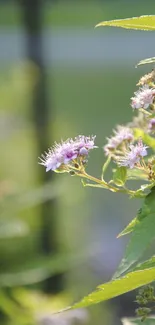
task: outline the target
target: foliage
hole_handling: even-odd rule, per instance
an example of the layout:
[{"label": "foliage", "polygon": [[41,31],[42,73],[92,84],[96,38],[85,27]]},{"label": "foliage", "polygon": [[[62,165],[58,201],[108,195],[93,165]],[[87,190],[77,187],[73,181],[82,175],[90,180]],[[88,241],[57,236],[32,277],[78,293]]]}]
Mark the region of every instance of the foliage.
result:
[{"label": "foliage", "polygon": [[[67,234],[67,229],[70,229],[70,223],[73,222],[76,233],[79,220],[76,216],[79,214],[79,201],[84,205],[83,199],[84,191],[80,191],[80,185],[73,179],[68,180],[68,177],[56,177],[55,181],[50,182],[43,186],[36,184],[36,174],[41,167],[36,165],[37,158],[35,154],[35,149],[33,125],[29,125],[29,114],[27,101],[29,98],[27,83],[30,88],[31,83],[24,74],[28,63],[20,65],[6,68],[2,71],[0,89],[2,106],[1,111],[2,117],[5,116],[4,133],[5,137],[1,139],[1,146],[3,153],[1,160],[1,178],[6,180],[0,182],[1,203],[0,234],[0,257],[1,261],[0,278],[0,284],[9,304],[11,303],[15,291],[20,287],[27,286],[25,290],[31,302],[29,309],[31,316],[32,324],[36,324],[32,308],[36,299],[41,299],[41,290],[37,296],[37,290],[31,294],[31,288],[42,288],[45,280],[51,276],[63,272],[74,274],[74,270],[79,269],[82,274],[83,270],[83,265],[92,255],[88,247],[82,251],[80,247],[76,249],[73,247],[72,254],[68,248],[66,254],[66,246],[74,246],[76,240],[74,231]],[[117,67],[111,71],[108,69],[100,69],[95,67],[79,69],[72,69],[56,67],[50,71],[49,90],[53,84],[53,77],[54,81],[55,104],[57,113],[56,115],[55,136],[57,139],[66,134],[75,133],[80,121],[82,128],[87,128],[88,133],[93,126],[95,115],[97,120],[96,112],[93,111],[94,104],[93,97],[95,92],[99,104],[102,100],[100,84],[108,94],[108,86],[113,74],[120,74],[120,82],[124,83],[126,76],[124,72]],[[42,250],[40,253],[40,231],[42,228],[40,221],[40,206],[56,197],[59,205],[59,213],[57,221],[61,223],[59,229],[63,228],[63,232],[61,238],[62,244],[65,240],[65,253],[63,243],[63,252],[55,255],[44,256]],[[49,300],[43,293],[43,299],[49,307],[50,313],[72,303],[73,298],[59,296],[59,300],[52,296]],[[82,108],[79,115],[78,107],[82,107],[82,101],[84,105],[88,105],[91,112],[88,125],[86,125],[87,115],[87,111]],[[13,325],[17,323],[13,303],[12,308],[12,316],[9,325]],[[103,135],[103,129],[102,121],[99,116],[98,121],[98,134]],[[75,111],[72,115],[72,97],[69,96],[71,90],[75,99]],[[115,111],[113,117],[113,122],[121,113],[121,106],[117,104],[119,111]],[[24,291],[20,289],[18,292],[21,305],[23,304],[24,295],[20,294]],[[3,314],[7,315],[6,319],[10,319],[8,308],[3,309]],[[102,115],[102,105],[98,105],[98,116]],[[91,95],[88,96],[85,90],[85,84],[91,91]],[[12,115],[17,123],[9,124]],[[131,87],[131,70],[127,70],[130,76],[129,81]],[[47,306],[44,306],[44,310],[39,309],[44,315]],[[117,98],[118,87],[115,87],[115,95]],[[79,96],[76,89],[81,89],[81,96]],[[18,122],[21,122],[22,129],[18,129]],[[76,286],[72,295],[77,295]],[[61,226],[64,221],[66,230]],[[78,208],[76,213],[75,209],[75,203]],[[1,319],[2,324],[7,324],[2,319]],[[10,90],[5,92],[1,88]],[[21,157],[25,157],[24,158],[21,165]],[[72,213],[72,207],[74,211],[74,219]],[[65,107],[62,113],[61,107]],[[8,167],[11,160],[11,168]],[[70,207],[66,209],[66,203]],[[55,305],[53,309],[52,305],[52,301]],[[100,305],[96,309],[101,310]],[[61,88],[62,82],[65,86]],[[104,129],[104,134],[108,131]],[[80,215],[82,219],[83,211]],[[84,293],[87,288],[83,288]],[[7,136],[11,133],[11,137]],[[22,321],[18,322],[21,325]]]},{"label": "foliage", "polygon": [[145,30],[149,31],[150,30],[155,30],[155,16],[153,15],[148,15],[150,16],[145,16],[135,17],[124,19],[117,20],[107,21],[102,22],[96,25],[96,27],[105,26],[109,26],[120,27],[128,29]]},{"label": "foliage", "polygon": [[[120,233],[118,237],[132,233],[130,241],[125,253],[125,255],[112,280],[105,284],[100,285],[96,290],[69,309],[74,309],[84,307],[104,301],[152,282],[155,280],[155,260],[154,256],[140,264],[139,259],[142,255],[147,247],[154,238],[154,193],[155,179],[154,174],[155,170],[154,155],[155,145],[153,125],[151,130],[147,128],[154,117],[154,102],[151,97],[151,102],[148,107],[137,107],[139,120],[142,116],[143,125],[139,124],[135,126],[134,121],[128,126],[132,134],[131,138],[123,139],[122,143],[118,143],[118,151],[112,150],[103,165],[101,180],[88,174],[85,169],[87,164],[88,154],[89,150],[95,148],[95,144],[90,148],[89,140],[92,141],[92,138],[82,138],[83,142],[79,144],[79,137],[70,147],[74,152],[74,161],[66,154],[65,159],[62,164],[62,153],[67,143],[61,143],[62,148],[61,155],[61,161],[58,162],[55,169],[52,164],[52,169],[58,172],[64,171],[81,178],[85,186],[107,189],[115,193],[123,193],[128,195],[132,198],[144,198],[144,202],[140,210],[137,215],[124,230]],[[66,270],[71,265],[76,265],[77,261],[77,257],[63,255],[43,257],[33,259],[11,270],[1,270],[0,277],[0,309],[10,319],[11,323],[19,325],[24,324],[34,324],[38,318],[39,313],[55,312],[56,309],[60,309],[71,302],[69,297],[59,297],[57,301],[37,292],[24,289],[16,288],[24,285],[37,284],[52,275]],[[39,204],[58,196],[60,192],[60,188],[57,183],[52,186],[49,184],[39,189],[35,189],[27,193],[11,193],[2,200],[2,204],[0,226],[0,239],[3,243],[9,239],[12,240],[12,246],[15,238],[25,238],[31,231],[28,223],[24,220],[18,220],[18,213],[29,207],[33,207]],[[106,22],[99,25],[107,26],[109,24],[114,26],[118,25],[125,28],[137,28],[137,23],[141,22],[137,29],[151,30],[155,30],[154,21],[154,16],[144,16],[119,21]],[[131,162],[126,160],[130,151],[135,149],[141,151],[134,161],[134,168],[132,168]],[[115,166],[112,170],[113,177],[110,181],[105,181],[105,174],[107,170],[111,165],[111,161],[115,162]],[[128,188],[128,184],[134,179],[143,181],[143,184],[136,190]],[[146,82],[149,90],[154,88],[154,78],[152,73],[150,81],[150,77],[145,76]],[[123,324],[139,324],[140,320],[138,318],[131,320],[122,319]],[[139,310],[139,317],[146,317],[149,310]],[[138,65],[154,62],[154,57],[150,59],[142,60]],[[155,324],[154,318],[148,317],[145,324]],[[48,156],[44,156],[43,164],[47,162],[53,152],[49,151]],[[149,146],[151,153],[148,159],[146,155],[147,146]],[[117,142],[120,130],[116,130],[115,135]],[[58,154],[56,146],[55,153]],[[125,154],[120,156],[120,152]],[[19,97],[15,98],[18,102]],[[12,214],[16,216],[12,218]]]},{"label": "foliage", "polygon": [[[85,307],[107,300],[132,290],[150,283],[155,280],[155,276],[154,257],[140,264],[138,263],[139,259],[155,236],[154,230],[155,226],[155,160],[154,156],[155,144],[154,133],[155,135],[155,72],[154,70],[141,78],[138,83],[141,87],[134,95],[131,99],[131,105],[134,110],[138,112],[137,117],[130,123],[125,126],[118,126],[112,137],[108,139],[108,142],[104,149],[107,159],[103,165],[101,179],[95,177],[86,173],[86,167],[88,160],[88,155],[91,150],[96,148],[95,143],[95,137],[90,137],[80,136],[74,139],[70,139],[55,146],[48,151],[41,159],[40,163],[46,167],[46,171],[52,170],[58,173],[65,172],[80,177],[84,186],[97,187],[109,190],[116,193],[123,193],[128,194],[131,198],[144,197],[144,202],[136,217],[130,223],[126,228],[118,237],[132,232],[132,235],[124,256],[118,268],[111,281],[97,287],[97,290],[91,293],[80,301],[67,309],[67,310]],[[121,27],[130,29],[151,30],[155,30],[155,16],[150,15],[117,20],[107,21],[98,24],[96,27],[103,26],[110,26]],[[148,286],[137,298],[138,303],[146,304],[155,301],[152,289]],[[105,173],[112,160],[117,167],[113,170],[113,178],[108,183],[105,179]],[[151,310],[149,307],[139,307],[136,314],[140,316],[142,321],[147,318]],[[143,181],[142,185],[137,190],[129,189],[127,183],[133,179],[131,178]],[[142,62],[148,64],[148,60]],[[148,157],[148,147],[150,155]]]}]

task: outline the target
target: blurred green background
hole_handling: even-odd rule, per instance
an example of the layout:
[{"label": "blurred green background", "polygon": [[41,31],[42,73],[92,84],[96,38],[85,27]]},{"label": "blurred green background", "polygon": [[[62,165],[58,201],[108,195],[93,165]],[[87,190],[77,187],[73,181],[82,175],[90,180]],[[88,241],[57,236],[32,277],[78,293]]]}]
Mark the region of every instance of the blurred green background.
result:
[{"label": "blurred green background", "polygon": [[1,325],[49,325],[82,323],[91,324],[120,324],[119,317],[134,314],[134,295],[126,295],[106,304],[102,304],[67,316],[52,316],[53,312],[69,305],[88,293],[97,285],[110,279],[122,256],[127,239],[115,239],[118,233],[136,213],[141,201],[130,201],[124,196],[112,194],[99,189],[83,188],[79,179],[65,175],[46,174],[44,168],[38,164],[38,156],[56,141],[81,134],[97,136],[96,143],[99,148],[90,154],[88,168],[89,172],[99,177],[104,159],[103,146],[106,142],[106,137],[110,136],[115,125],[128,122],[132,117],[130,100],[140,76],[149,71],[149,67],[135,68],[136,63],[141,59],[154,56],[154,32],[132,31],[106,28],[94,29],[95,24],[102,20],[122,18],[154,13],[154,4],[152,0],[143,1],[139,0],[75,0],[69,1],[61,0],[41,1],[37,0],[5,1],[0,0],[0,134],[1,156],[0,181],[0,321]]}]

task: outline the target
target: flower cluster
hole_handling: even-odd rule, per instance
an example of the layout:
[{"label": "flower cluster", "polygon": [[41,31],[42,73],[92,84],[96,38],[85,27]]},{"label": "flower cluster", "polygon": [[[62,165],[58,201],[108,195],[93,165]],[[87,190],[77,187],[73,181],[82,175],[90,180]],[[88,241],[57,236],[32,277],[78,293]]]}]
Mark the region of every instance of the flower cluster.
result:
[{"label": "flower cluster", "polygon": [[40,164],[46,167],[46,171],[52,170],[53,171],[70,171],[69,165],[73,162],[75,163],[80,162],[78,161],[83,162],[86,158],[88,156],[89,150],[96,148],[94,144],[95,136],[88,137],[82,136],[84,135],[80,135],[74,139],[69,139],[64,142],[63,141],[59,144],[55,144],[55,146],[49,149],[40,159]]},{"label": "flower cluster", "polygon": [[143,145],[142,141],[140,139],[137,144],[133,145],[133,144],[129,146],[129,150],[126,152],[125,153],[124,157],[120,157],[119,161],[119,165],[128,167],[133,168],[139,163],[141,159],[147,155],[147,146]]},{"label": "flower cluster", "polygon": [[146,109],[152,104],[153,104],[154,99],[155,95],[155,89],[151,88],[150,89],[148,85],[144,85],[143,87],[138,90],[138,91],[134,93],[135,95],[135,96],[131,98],[131,105],[133,109],[139,109],[141,108]]},{"label": "flower cluster", "polygon": [[106,156],[111,156],[116,163],[120,166],[125,166],[131,168],[135,167],[140,160],[147,155],[147,146],[143,145],[142,141],[140,138],[137,144],[133,145],[134,139],[133,130],[130,128],[121,126],[117,126],[117,131],[114,131],[115,136],[108,138],[108,142],[104,147],[104,151]]},{"label": "flower cluster", "polygon": [[[106,156],[111,157],[115,163],[119,166],[123,166],[131,169],[135,168],[142,169],[148,175],[148,179],[154,179],[154,167],[152,167],[149,161],[146,165],[144,159],[147,155],[147,145],[143,144],[142,140],[140,136],[147,133],[152,136],[155,132],[155,104],[154,106],[155,98],[155,70],[141,78],[138,84],[142,86],[138,91],[134,93],[135,96],[131,98],[132,102],[131,103],[132,108],[138,110],[138,116],[134,117],[133,121],[127,124],[127,126],[119,126],[112,137],[107,139],[107,143],[104,147],[104,151]],[[136,129],[140,135],[139,138],[136,136]],[[150,107],[150,110],[145,111]]]},{"label": "flower cluster", "polygon": [[[107,138],[107,143],[103,148],[106,158],[107,158],[102,169],[101,179],[95,177],[88,174],[85,169],[90,149],[91,150],[97,148],[95,144],[95,136],[89,136],[80,135],[72,139],[68,139],[58,144],[57,143],[40,157],[40,164],[46,167],[46,171],[65,172],[79,176],[83,179],[87,179],[88,183],[83,181],[84,186],[102,187],[110,190],[114,192],[126,192],[131,195],[135,192],[124,187],[126,181],[132,179],[143,179],[154,184],[155,180],[155,156],[147,157],[149,148],[155,149],[155,140],[154,136],[155,132],[155,73],[154,69],[151,73],[146,75],[140,79],[138,84],[142,87],[138,91],[134,93],[135,96],[131,98],[132,101],[131,106],[137,112],[137,116],[133,118],[133,121],[124,126],[120,125],[113,131],[113,135],[109,138]],[[104,174],[111,160],[115,163],[116,168],[113,172],[113,179],[108,182],[104,180]],[[120,186],[124,188],[120,190]]]},{"label": "flower cluster", "polygon": [[115,149],[120,149],[121,145],[127,143],[127,142],[130,143],[134,139],[133,135],[133,131],[128,127],[119,126],[118,125],[117,130],[112,131],[114,132],[114,136],[110,138],[107,138],[108,142],[104,147],[104,151],[106,156],[111,155],[117,150]]}]

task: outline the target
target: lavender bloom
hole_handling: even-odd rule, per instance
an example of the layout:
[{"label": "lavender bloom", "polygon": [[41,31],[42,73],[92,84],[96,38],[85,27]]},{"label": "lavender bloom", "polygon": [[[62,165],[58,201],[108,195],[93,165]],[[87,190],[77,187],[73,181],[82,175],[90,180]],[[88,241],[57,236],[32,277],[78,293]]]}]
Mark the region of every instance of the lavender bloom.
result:
[{"label": "lavender bloom", "polygon": [[87,156],[89,152],[89,150],[96,148],[94,144],[95,136],[87,137],[80,135],[73,140],[73,139],[67,139],[64,143],[63,141],[59,144],[55,144],[55,146],[54,147],[49,149],[40,159],[40,164],[46,167],[46,171],[52,170],[55,171],[59,169],[63,169],[64,165],[66,165],[70,163],[74,160],[80,157],[84,157],[83,158]]},{"label": "lavender bloom", "polygon": [[155,131],[155,118],[153,118],[149,120],[148,129],[150,131]]},{"label": "lavender bloom", "polygon": [[140,139],[139,142],[135,145],[130,145],[129,147],[130,151],[127,151],[125,156],[120,158],[119,161],[119,165],[122,166],[130,167],[131,169],[139,162],[141,158],[145,157],[147,154],[147,146],[143,145],[142,141]]},{"label": "lavender bloom", "polygon": [[155,94],[155,89],[151,88],[150,89],[148,85],[144,85],[143,87],[138,90],[138,91],[134,93],[136,95],[130,99],[132,100],[131,104],[132,108],[134,109],[138,109],[142,108],[147,109],[153,102]]},{"label": "lavender bloom", "polygon": [[124,141],[131,142],[133,139],[133,134],[131,129],[127,127],[119,126],[118,125],[117,130],[114,130],[114,136],[110,138],[107,138],[108,142],[104,147],[104,151],[106,156],[108,156],[110,154],[121,145]]}]

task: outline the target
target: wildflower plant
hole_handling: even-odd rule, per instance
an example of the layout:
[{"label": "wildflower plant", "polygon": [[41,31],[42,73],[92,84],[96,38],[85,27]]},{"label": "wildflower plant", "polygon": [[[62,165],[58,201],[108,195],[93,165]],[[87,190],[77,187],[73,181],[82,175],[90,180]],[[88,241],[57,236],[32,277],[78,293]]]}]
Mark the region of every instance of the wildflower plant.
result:
[{"label": "wildflower plant", "polygon": [[[149,260],[139,263],[139,260],[142,256],[146,248],[152,241],[155,237],[155,69],[140,78],[136,86],[139,87],[131,97],[131,101],[130,105],[133,112],[133,120],[125,125],[118,125],[113,132],[112,136],[107,138],[107,142],[102,149],[105,158],[101,173],[101,178],[97,178],[87,173],[87,166],[92,149],[99,150],[96,144],[96,137],[80,135],[74,139],[70,139],[55,145],[42,155],[40,159],[40,164],[45,166],[47,172],[50,171],[60,173],[65,172],[80,178],[84,186],[98,187],[104,189],[117,193],[125,193],[131,198],[143,198],[142,206],[135,217],[130,223],[118,236],[119,237],[131,233],[131,238],[127,247],[123,258],[111,281],[101,285],[93,292],[68,309],[85,307],[117,296],[155,281],[155,256],[152,256]],[[133,18],[103,22],[96,26],[114,26],[134,29],[155,30],[155,16],[143,16]],[[152,287],[148,287],[137,296],[137,303],[144,305],[152,301],[155,305],[155,299]],[[148,306],[137,308],[137,314],[143,321],[147,318],[151,310]],[[111,162],[113,162],[112,177],[109,181],[105,180],[105,173]],[[142,64],[155,62],[155,57],[141,61],[138,65]],[[133,189],[132,182],[136,180],[142,181],[140,185],[137,189]],[[152,320],[151,324],[155,324],[155,316]]]}]

